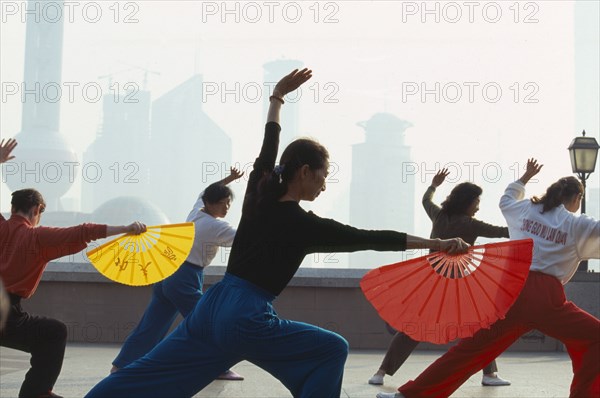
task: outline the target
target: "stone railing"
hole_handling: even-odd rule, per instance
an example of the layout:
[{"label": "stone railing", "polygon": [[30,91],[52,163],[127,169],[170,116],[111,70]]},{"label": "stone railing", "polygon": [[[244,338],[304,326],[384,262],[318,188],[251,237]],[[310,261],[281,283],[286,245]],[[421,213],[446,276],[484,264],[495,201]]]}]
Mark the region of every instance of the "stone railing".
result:
[{"label": "stone railing", "polygon": [[[152,287],[131,287],[115,283],[102,276],[89,263],[50,263],[37,291],[31,299],[23,300],[24,307],[32,313],[56,318],[68,325],[70,342],[122,342],[137,323],[149,300]],[[371,349],[385,349],[389,343],[391,337],[384,323],[364,297],[359,287],[360,278],[369,270],[361,269],[335,269],[301,268],[274,304],[281,317],[311,323],[338,332],[350,342],[352,348]],[[600,273],[577,273],[566,288],[568,298],[587,311],[598,317],[600,316]],[[524,336],[512,346],[513,350],[549,351],[562,350],[562,344],[535,331]],[[226,267],[212,265],[205,270],[205,290],[222,278]],[[419,349],[441,348],[427,344],[420,344]]]}]

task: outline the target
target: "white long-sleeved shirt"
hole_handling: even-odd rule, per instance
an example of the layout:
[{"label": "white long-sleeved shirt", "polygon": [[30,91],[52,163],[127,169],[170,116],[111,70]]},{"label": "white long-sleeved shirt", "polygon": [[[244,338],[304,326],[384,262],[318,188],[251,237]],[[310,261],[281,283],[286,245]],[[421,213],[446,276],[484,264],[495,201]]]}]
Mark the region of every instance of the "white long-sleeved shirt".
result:
[{"label": "white long-sleeved shirt", "polygon": [[533,203],[528,199],[523,199],[525,194],[525,186],[519,182],[509,184],[500,200],[500,208],[508,224],[510,238],[514,240],[531,238],[534,242],[533,256],[530,270],[545,273],[556,277],[564,284],[568,282],[576,271],[580,261],[593,258],[600,258],[600,221],[586,215],[577,215],[569,211],[562,205],[542,214],[543,205]]},{"label": "white long-sleeved shirt", "polygon": [[231,247],[237,230],[230,225],[230,224],[223,220],[215,218],[201,210],[205,206],[200,195],[187,218],[186,222],[194,222],[195,228],[195,236],[193,245],[186,261],[203,268],[209,265],[217,254],[219,247]]}]

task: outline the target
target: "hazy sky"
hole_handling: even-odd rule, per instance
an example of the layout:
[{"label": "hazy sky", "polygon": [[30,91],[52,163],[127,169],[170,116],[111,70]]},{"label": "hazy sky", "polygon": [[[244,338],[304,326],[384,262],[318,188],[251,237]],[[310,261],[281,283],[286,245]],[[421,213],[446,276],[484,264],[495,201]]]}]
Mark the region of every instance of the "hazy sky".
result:
[{"label": "hazy sky", "polygon": [[[538,183],[531,184],[530,193],[541,193],[554,179],[571,173],[567,145],[584,128],[598,139],[598,51],[580,51],[575,65],[575,29],[590,35],[589,48],[598,47],[598,1],[577,2],[572,1],[420,2],[399,1],[277,2],[202,2],[170,1],[122,1],[72,2],[65,20],[62,82],[97,83],[108,93],[107,80],[98,77],[114,72],[113,81],[121,87],[130,81],[142,86],[145,74],[135,65],[161,74],[148,73],[148,87],[154,100],[195,73],[201,73],[207,85],[233,90],[223,98],[221,92],[206,96],[205,110],[233,139],[233,159],[243,163],[251,161],[258,153],[263,127],[262,100],[254,88],[263,84],[263,63],[283,58],[299,60],[314,70],[313,80],[304,87],[300,101],[300,131],[317,138],[330,149],[332,161],[339,165],[338,183],[328,185],[328,191],[311,207],[326,217],[346,194],[351,178],[351,146],[364,140],[363,129],[356,124],[379,112],[389,112],[415,125],[407,131],[406,142],[411,146],[416,175],[397,165],[397,182],[415,177],[417,197],[421,195],[438,166],[449,165],[455,170],[449,182],[471,180],[485,188],[479,218],[496,223],[504,222],[496,204],[506,184],[517,177],[527,158],[533,155],[546,165]],[[0,125],[2,137],[15,136],[21,128],[21,96],[5,94],[6,83],[22,82],[25,33],[24,2],[1,1],[2,12],[0,73],[3,86]],[[101,102],[88,101],[79,87],[71,98],[63,91],[60,129],[80,157],[93,140],[101,117]],[[431,226],[420,208],[416,208],[416,234],[427,235]],[[8,188],[2,183],[0,210],[8,211]],[[576,70],[586,79],[578,93],[585,101],[576,99]],[[40,10],[40,18],[54,18],[53,9]],[[453,186],[447,183],[436,198],[441,200]],[[589,180],[589,186],[598,187],[598,171]],[[176,157],[178,143],[164,143]],[[79,198],[76,187],[65,196]],[[234,96],[238,82],[238,101]],[[234,188],[241,193],[241,184]]]}]

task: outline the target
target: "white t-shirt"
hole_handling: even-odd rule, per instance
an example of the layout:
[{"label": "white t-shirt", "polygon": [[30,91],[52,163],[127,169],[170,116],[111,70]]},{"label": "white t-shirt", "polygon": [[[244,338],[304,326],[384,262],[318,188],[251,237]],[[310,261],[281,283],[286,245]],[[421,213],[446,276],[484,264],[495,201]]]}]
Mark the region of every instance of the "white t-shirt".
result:
[{"label": "white t-shirt", "polygon": [[542,214],[543,204],[534,204],[528,199],[524,200],[525,188],[521,182],[514,182],[509,184],[500,200],[500,208],[507,222],[510,238],[514,240],[531,238],[534,242],[532,264],[529,270],[536,271],[555,276],[564,284],[568,282],[576,271],[580,261],[593,258],[600,258],[600,221],[586,215],[577,215],[569,211],[562,205]]},{"label": "white t-shirt", "polygon": [[200,196],[187,218],[186,222],[194,222],[195,226],[195,236],[193,245],[189,255],[186,261],[203,268],[209,265],[217,254],[219,247],[231,247],[237,230],[224,220],[218,219],[200,210],[205,206]]}]

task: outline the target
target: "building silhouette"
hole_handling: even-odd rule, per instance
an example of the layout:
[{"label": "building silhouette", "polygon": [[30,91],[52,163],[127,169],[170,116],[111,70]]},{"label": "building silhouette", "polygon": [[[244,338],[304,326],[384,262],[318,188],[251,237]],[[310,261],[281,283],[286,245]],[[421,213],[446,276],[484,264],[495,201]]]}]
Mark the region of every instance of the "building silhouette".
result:
[{"label": "building silhouette", "polygon": [[[45,199],[48,211],[58,211],[63,210],[60,199],[71,187],[76,172],[77,156],[59,130],[60,112],[60,101],[62,89],[63,18],[52,22],[44,18],[37,20],[35,13],[27,14],[25,47],[24,78],[21,86],[23,105],[21,130],[15,137],[20,145],[16,151],[17,159],[4,165],[4,176],[9,187],[13,191],[20,189],[34,187],[42,193]],[[41,9],[45,2],[36,0],[28,0],[27,9]],[[63,12],[63,0],[59,0],[53,5]]]},{"label": "building silhouette", "polygon": [[203,80],[201,75],[196,74],[154,101],[152,106],[151,149],[151,160],[149,168],[149,197],[169,218],[173,222],[180,222],[184,221],[201,191],[212,182],[216,182],[229,174],[232,154],[232,143],[230,137],[202,109]]},{"label": "building silhouette", "polygon": [[[357,124],[365,129],[365,142],[353,145],[352,151],[352,178],[350,186],[350,224],[359,228],[374,229],[385,229],[411,232],[414,227],[415,186],[413,178],[404,178],[401,171],[403,162],[410,162],[410,147],[404,144],[404,132],[413,124],[388,113],[376,113],[368,121]],[[368,268],[401,261],[403,254],[390,252],[380,253],[365,251],[350,254],[350,268]]]},{"label": "building silhouette", "polygon": [[86,212],[92,212],[107,201],[122,196],[134,196],[145,197],[149,194],[148,173],[151,162],[150,155],[150,119],[151,99],[149,91],[139,90],[116,96],[109,94],[103,96],[103,105],[102,122],[98,129],[96,138],[84,153],[82,171],[82,210]]}]

